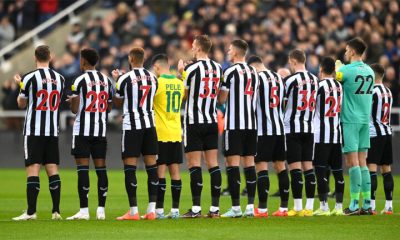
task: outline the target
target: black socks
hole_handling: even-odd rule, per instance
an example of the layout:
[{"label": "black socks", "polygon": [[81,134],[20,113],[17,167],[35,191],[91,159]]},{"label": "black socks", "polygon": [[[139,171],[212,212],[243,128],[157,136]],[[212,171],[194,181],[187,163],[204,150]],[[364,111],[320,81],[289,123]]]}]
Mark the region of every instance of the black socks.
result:
[{"label": "black socks", "polygon": [[27,178],[27,191],[26,189],[27,195],[28,208],[27,213],[28,215],[32,215],[32,214],[36,213],[36,209],[37,199],[40,189],[40,184],[39,177],[35,176],[32,176]]},{"label": "black socks", "polygon": [[136,195],[137,185],[136,170],[136,166],[132,165],[124,165],[125,181],[125,186],[128,197],[130,207],[134,207],[137,206],[137,199]]},{"label": "black socks", "polygon": [[60,213],[59,204],[60,206],[60,200],[61,186],[61,182],[60,178],[58,174],[54,175],[49,177],[49,188],[53,204],[52,213],[56,212]]}]

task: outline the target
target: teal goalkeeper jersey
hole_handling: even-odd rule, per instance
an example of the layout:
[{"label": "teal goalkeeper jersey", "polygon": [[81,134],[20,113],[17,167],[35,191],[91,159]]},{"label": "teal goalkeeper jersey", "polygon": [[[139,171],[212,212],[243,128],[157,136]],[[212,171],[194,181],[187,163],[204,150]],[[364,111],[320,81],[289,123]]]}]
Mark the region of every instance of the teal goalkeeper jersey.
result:
[{"label": "teal goalkeeper jersey", "polygon": [[350,123],[369,124],[371,110],[372,108],[372,96],[375,77],[373,70],[368,65],[361,61],[356,61],[343,66],[336,72],[336,79],[343,84],[343,96],[341,114],[341,122],[346,123]]}]

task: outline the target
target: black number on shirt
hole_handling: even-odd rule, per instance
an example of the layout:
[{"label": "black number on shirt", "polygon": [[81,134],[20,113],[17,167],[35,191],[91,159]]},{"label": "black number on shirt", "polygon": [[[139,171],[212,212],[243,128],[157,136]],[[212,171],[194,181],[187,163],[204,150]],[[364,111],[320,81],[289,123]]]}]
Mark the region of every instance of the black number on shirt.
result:
[{"label": "black number on shirt", "polygon": [[[366,76],[366,77],[359,75],[357,75],[355,79],[355,82],[357,82],[361,81],[361,83],[359,87],[356,91],[355,94],[373,94],[371,90],[373,85],[373,77],[370,75]],[[366,92],[363,90],[362,89],[364,85],[365,82],[369,82],[369,86]]]}]

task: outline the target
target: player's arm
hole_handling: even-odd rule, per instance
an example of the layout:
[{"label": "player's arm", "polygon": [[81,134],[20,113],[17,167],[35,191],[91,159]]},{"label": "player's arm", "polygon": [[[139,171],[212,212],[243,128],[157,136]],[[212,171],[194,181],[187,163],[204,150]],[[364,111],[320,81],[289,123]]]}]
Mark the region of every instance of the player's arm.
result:
[{"label": "player's arm", "polygon": [[124,81],[126,78],[121,77],[122,72],[116,69],[112,71],[112,75],[114,79],[115,81],[116,79],[115,95],[113,99],[113,103],[116,108],[121,108],[123,104],[124,98],[125,97],[124,95],[125,81]]},{"label": "player's arm", "polygon": [[79,110],[80,99],[79,96],[81,89],[81,84],[83,77],[78,77],[73,83],[71,86],[71,95],[67,96],[68,100],[67,100],[70,104],[70,108],[72,113],[76,114]]},{"label": "player's arm", "polygon": [[335,79],[340,82],[343,83],[345,78],[344,77],[344,69],[345,65],[339,60],[336,60],[335,65],[336,76]]},{"label": "player's arm", "polygon": [[223,104],[226,102],[229,92],[230,84],[230,77],[232,76],[224,74],[224,75],[222,79],[221,80],[222,84],[218,95],[218,103],[222,105]]},{"label": "player's arm", "polygon": [[24,109],[27,105],[27,101],[28,93],[27,94],[28,89],[27,85],[27,81],[26,79],[22,79],[20,75],[18,74],[17,73],[14,77],[14,80],[16,84],[20,86],[20,93],[18,97],[17,98],[17,102],[18,106],[20,109]]},{"label": "player's arm", "polygon": [[113,81],[111,79],[107,78],[109,86],[109,90],[108,95],[109,96],[107,102],[108,103],[107,108],[107,112],[110,112],[112,109],[113,99],[115,95],[115,88],[113,84]]},{"label": "player's arm", "polygon": [[181,73],[181,78],[184,84],[184,94],[182,100],[185,101],[188,95],[189,90],[189,86],[190,84],[188,80],[188,75],[186,67],[184,67],[184,64],[182,60],[180,60],[178,64],[178,71],[182,72]]}]

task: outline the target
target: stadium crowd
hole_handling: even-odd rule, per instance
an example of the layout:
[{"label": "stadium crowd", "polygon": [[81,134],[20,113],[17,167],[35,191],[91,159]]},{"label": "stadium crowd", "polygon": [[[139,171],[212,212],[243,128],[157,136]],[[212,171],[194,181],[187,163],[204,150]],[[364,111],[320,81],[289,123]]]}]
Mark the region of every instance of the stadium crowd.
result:
[{"label": "stadium crowd", "polygon": [[[385,84],[390,88],[393,94],[393,106],[399,106],[400,42],[400,17],[399,0],[350,1],[333,0],[323,1],[310,0],[296,1],[274,1],[206,0],[177,0],[155,1],[131,0],[119,1],[101,0],[100,4],[103,8],[112,9],[111,13],[102,18],[97,16],[84,23],[75,22],[67,39],[64,54],[55,57],[52,63],[54,68],[67,78],[67,88],[80,73],[79,64],[79,50],[83,47],[92,47],[98,50],[100,54],[99,68],[108,75],[115,68],[128,69],[127,55],[132,46],[142,46],[146,52],[146,60],[145,67],[149,67],[149,61],[154,54],[166,52],[173,60],[172,65],[176,66],[179,59],[191,59],[190,49],[193,37],[201,33],[208,34],[214,44],[211,57],[221,64],[224,70],[229,65],[224,47],[233,39],[239,37],[247,41],[250,46],[250,53],[260,55],[268,67],[274,70],[287,65],[287,57],[289,49],[298,48],[304,49],[308,56],[307,68],[313,73],[317,73],[321,56],[331,56],[336,59],[343,59],[345,41],[355,36],[361,36],[370,47],[366,56],[366,63],[378,62],[386,68]],[[45,20],[41,17],[44,13],[48,17],[69,5],[71,1],[46,0],[30,1],[19,0],[15,1],[2,0],[0,4],[0,48],[12,41],[18,36]],[[15,94],[10,87],[9,81],[3,81],[3,109],[14,109],[6,99],[15,98]]]},{"label": "stadium crowd", "polygon": [[100,50],[100,69],[108,75],[114,67],[128,69],[127,55],[133,44],[145,48],[147,61],[144,66],[149,67],[149,61],[154,54],[165,52],[173,59],[172,65],[176,66],[178,59],[191,59],[190,50],[194,35],[201,33],[208,34],[214,44],[211,58],[222,64],[223,70],[229,65],[224,47],[233,39],[239,37],[250,43],[250,53],[262,56],[268,67],[274,70],[287,65],[287,57],[289,49],[298,48],[305,50],[308,55],[307,68],[316,75],[321,56],[331,56],[335,58],[343,59],[345,41],[357,35],[362,37],[370,47],[366,57],[366,63],[380,62],[387,70],[386,83],[394,94],[393,106],[399,106],[398,94],[399,90],[400,42],[400,14],[398,1],[343,1],[339,0],[317,1],[313,0],[299,1],[272,1],[208,0],[146,1],[129,0],[131,1],[104,1],[102,6],[115,9],[103,18],[96,17],[85,23],[75,23],[66,43],[66,53],[53,61],[55,68],[70,81],[79,74],[79,49],[85,46]]}]

